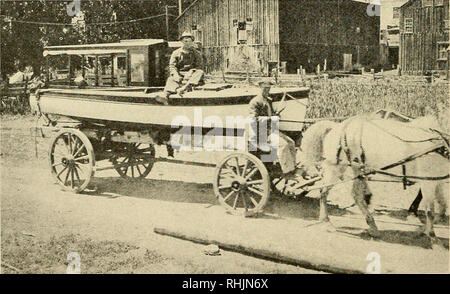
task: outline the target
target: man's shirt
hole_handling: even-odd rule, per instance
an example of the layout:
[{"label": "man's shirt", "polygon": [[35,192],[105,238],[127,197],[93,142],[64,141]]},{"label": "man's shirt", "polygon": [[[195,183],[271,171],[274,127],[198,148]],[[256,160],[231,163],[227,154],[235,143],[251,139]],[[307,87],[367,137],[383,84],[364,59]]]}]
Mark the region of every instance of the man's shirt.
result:
[{"label": "man's shirt", "polygon": [[182,48],[179,48],[172,53],[169,64],[169,69],[171,75],[182,72],[188,71],[192,69],[203,69],[203,59],[200,53],[195,48],[189,51]]},{"label": "man's shirt", "polygon": [[[249,116],[253,119],[250,123],[250,132],[249,136],[250,144],[257,146],[262,150],[267,150],[267,146],[262,146],[267,144],[268,137],[271,135],[271,123],[270,118],[274,112],[272,106],[269,101],[259,94],[250,101],[249,106]],[[261,138],[262,142],[259,142]]]},{"label": "man's shirt", "polygon": [[272,116],[273,112],[272,107],[268,101],[260,94],[259,94],[250,101],[249,106],[249,114],[250,116],[255,118],[262,117],[268,117]]}]

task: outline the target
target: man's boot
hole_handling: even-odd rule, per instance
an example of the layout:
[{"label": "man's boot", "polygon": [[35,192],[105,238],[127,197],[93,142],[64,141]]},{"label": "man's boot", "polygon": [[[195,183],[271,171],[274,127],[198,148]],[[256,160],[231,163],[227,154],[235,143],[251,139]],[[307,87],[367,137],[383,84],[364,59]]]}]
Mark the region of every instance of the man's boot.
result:
[{"label": "man's boot", "polygon": [[165,105],[169,105],[168,101],[169,99],[169,94],[165,92],[163,96],[157,96],[155,97],[155,101],[161,104]]},{"label": "man's boot", "polygon": [[192,86],[191,84],[187,84],[183,86],[178,89],[177,92],[178,95],[181,96],[186,92],[192,91]]}]

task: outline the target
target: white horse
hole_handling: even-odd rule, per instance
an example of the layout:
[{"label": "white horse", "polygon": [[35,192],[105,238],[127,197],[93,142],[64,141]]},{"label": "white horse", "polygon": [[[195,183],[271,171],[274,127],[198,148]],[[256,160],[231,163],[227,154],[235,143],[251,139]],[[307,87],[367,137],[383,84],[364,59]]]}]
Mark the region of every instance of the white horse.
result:
[{"label": "white horse", "polygon": [[[380,169],[415,154],[419,154],[436,146],[446,146],[442,149],[448,153],[447,145],[442,137],[430,129],[440,129],[437,119],[430,117],[422,117],[407,123],[390,120],[375,119],[362,116],[355,116],[339,124],[327,121],[319,122],[313,125],[303,134],[302,149],[305,160],[304,165],[308,173],[318,173],[316,166],[320,166],[323,180],[321,185],[320,214],[319,220],[330,225],[328,229],[333,229],[329,221],[326,203],[328,194],[334,185],[327,186],[344,179],[344,174],[347,169],[351,169],[353,177],[352,196],[363,214],[369,227],[368,233],[377,238],[380,234],[373,218],[368,209],[371,193],[364,173],[371,169]],[[438,202],[445,213],[448,189],[444,189],[443,185],[448,181],[449,167],[448,158],[437,152],[431,152],[404,163],[406,174],[413,181],[420,185],[422,191],[424,206],[426,213],[426,221],[424,233],[430,237],[434,237],[433,225],[434,221],[434,203]],[[386,171],[393,174],[402,175],[402,167],[400,165]]]}]

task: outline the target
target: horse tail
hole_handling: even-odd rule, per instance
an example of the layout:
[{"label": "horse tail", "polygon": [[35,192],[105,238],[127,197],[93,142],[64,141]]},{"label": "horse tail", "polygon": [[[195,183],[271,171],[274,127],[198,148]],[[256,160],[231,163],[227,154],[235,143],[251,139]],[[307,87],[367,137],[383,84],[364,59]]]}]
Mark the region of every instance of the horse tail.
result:
[{"label": "horse tail", "polygon": [[321,121],[314,124],[306,130],[303,134],[302,142],[301,147],[306,161],[312,163],[317,163],[323,161],[323,143],[326,136],[332,129],[338,125],[336,122],[328,121]]}]

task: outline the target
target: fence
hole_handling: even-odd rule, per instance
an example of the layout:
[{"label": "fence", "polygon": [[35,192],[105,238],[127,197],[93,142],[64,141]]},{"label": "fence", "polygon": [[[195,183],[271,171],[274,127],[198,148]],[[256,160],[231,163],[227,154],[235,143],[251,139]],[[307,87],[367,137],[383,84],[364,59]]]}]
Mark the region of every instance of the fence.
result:
[{"label": "fence", "polygon": [[30,111],[29,98],[29,84],[27,80],[25,82],[17,84],[12,85],[8,85],[7,83],[0,85],[0,101],[1,99],[0,108],[0,114],[21,114],[25,114]]}]

